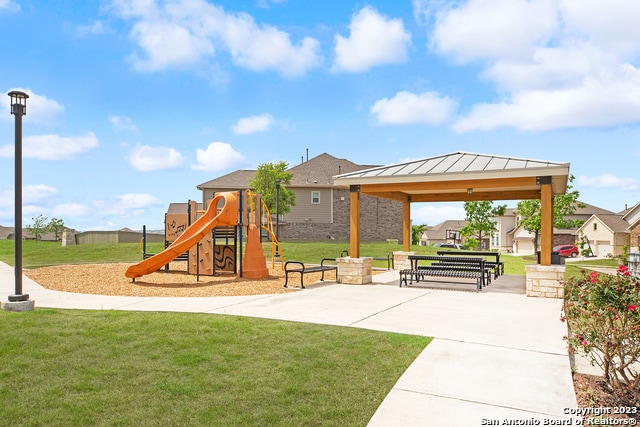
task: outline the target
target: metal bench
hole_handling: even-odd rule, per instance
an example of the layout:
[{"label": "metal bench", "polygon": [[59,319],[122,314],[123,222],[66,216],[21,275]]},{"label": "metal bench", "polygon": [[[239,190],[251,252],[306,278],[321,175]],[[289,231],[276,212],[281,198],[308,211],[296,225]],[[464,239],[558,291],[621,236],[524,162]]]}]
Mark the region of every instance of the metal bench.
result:
[{"label": "metal bench", "polygon": [[[484,264],[485,262],[484,258],[455,257],[416,255],[410,255],[411,268],[400,270],[400,287],[413,284],[414,279],[417,283],[429,277],[444,277],[468,279],[476,279],[476,293],[487,285],[490,278],[490,272]],[[419,261],[431,261],[432,265],[419,265]],[[438,263],[450,263],[447,265],[438,265]]]},{"label": "metal bench", "polygon": [[504,275],[504,262],[500,262],[500,252],[494,251],[463,251],[441,250],[437,251],[437,255],[442,256],[458,256],[481,257],[493,257],[496,261],[485,261],[485,265],[490,266],[494,268],[494,279],[501,275]]},{"label": "metal bench", "polygon": [[325,261],[330,261],[335,262],[335,259],[331,258],[322,258],[320,265],[316,265],[308,266],[301,262],[297,261],[287,261],[284,266],[285,272],[285,281],[284,288],[288,287],[289,273],[300,273],[301,288],[305,289],[303,278],[305,274],[310,273],[321,272],[322,274],[320,281],[324,281],[324,275],[326,271],[335,271],[337,280],[337,265],[324,265]]}]

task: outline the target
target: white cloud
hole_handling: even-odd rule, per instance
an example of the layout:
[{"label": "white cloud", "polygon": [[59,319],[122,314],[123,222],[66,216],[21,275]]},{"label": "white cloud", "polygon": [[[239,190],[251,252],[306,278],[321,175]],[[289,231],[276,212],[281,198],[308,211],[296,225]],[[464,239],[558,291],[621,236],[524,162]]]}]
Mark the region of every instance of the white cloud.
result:
[{"label": "white cloud", "polygon": [[303,38],[300,42],[294,45],[291,41],[289,34],[279,30],[272,26],[266,25],[258,26],[252,17],[246,14],[226,15],[224,25],[220,35],[231,54],[234,64],[255,71],[275,70],[286,76],[292,77],[302,75],[310,69],[315,67],[321,63],[319,52],[319,42],[315,39],[308,37]]},{"label": "white cloud", "polygon": [[243,135],[255,133],[268,131],[272,127],[275,122],[275,120],[270,114],[266,113],[264,114],[251,116],[239,119],[231,128],[234,133]]},{"label": "white cloud", "polygon": [[640,181],[633,178],[623,178],[608,174],[591,177],[585,176],[580,176],[577,181],[578,185],[583,187],[600,188],[615,188],[621,190],[636,190],[640,189]]},{"label": "white cloud", "polygon": [[370,7],[365,7],[352,17],[352,21],[349,25],[350,33],[348,39],[340,35],[335,35],[335,52],[336,56],[333,67],[334,71],[361,72],[378,65],[406,62],[407,56],[406,50],[411,41],[411,37],[404,27],[401,19],[390,19],[380,14],[374,9]]},{"label": "white cloud", "polygon": [[5,11],[15,12],[20,10],[20,6],[15,2],[12,0],[0,0],[0,12]]},{"label": "white cloud", "polygon": [[142,193],[130,193],[128,194],[120,195],[109,199],[93,201],[93,205],[99,216],[103,217],[115,216],[120,218],[135,217],[144,214],[146,210],[153,208],[162,204],[160,200],[151,195]]},{"label": "white cloud", "polygon": [[490,130],[501,127],[515,127],[520,129],[537,131],[561,128],[588,127],[606,127],[640,121],[640,71],[628,65],[615,76],[596,76],[586,77],[580,85],[568,88],[528,90],[514,92],[508,100],[499,103],[474,105],[468,115],[462,118],[454,125],[454,129],[461,132],[476,130]]},{"label": "white cloud", "polygon": [[257,0],[256,2],[256,6],[260,8],[264,8],[269,9],[270,7],[270,3],[277,4],[284,3],[288,0]]},{"label": "white cloud", "polygon": [[182,167],[184,163],[184,159],[181,153],[173,148],[167,147],[154,147],[147,145],[142,146],[137,146],[131,153],[128,158],[129,163],[137,170],[142,171],[149,171],[178,168]]},{"label": "white cloud", "polygon": [[245,161],[244,157],[241,154],[234,150],[232,146],[226,143],[220,142],[214,142],[209,144],[206,150],[198,149],[196,153],[197,160],[197,164],[192,165],[192,169],[197,170],[209,171],[213,172],[228,169],[232,169]]},{"label": "white cloud", "polygon": [[158,71],[173,66],[194,65],[201,57],[212,55],[215,51],[211,42],[206,38],[193,33],[186,27],[177,23],[169,22],[154,22],[142,21],[135,24],[130,34],[134,42],[147,54],[142,59],[137,53],[133,53],[129,58],[137,70],[144,71]]},{"label": "white cloud", "polygon": [[453,56],[456,60],[465,62],[477,59],[492,59],[503,60],[529,57],[535,45],[553,35],[558,23],[555,0],[470,0],[455,8],[450,8],[439,11],[435,28],[431,37],[432,47],[439,53]]},{"label": "white cloud", "polygon": [[202,0],[194,0],[187,2],[146,0],[142,2],[134,0],[112,0],[110,9],[120,17],[135,21],[129,36],[139,49],[129,57],[135,68],[141,71],[155,71],[173,67],[191,67],[215,55],[217,49],[228,50],[235,65],[257,71],[274,70],[286,76],[297,76],[320,64],[319,49],[319,42],[312,38],[306,37],[296,44],[292,42],[289,34],[269,25],[258,25],[250,15],[243,13],[234,14],[225,12],[223,8],[208,3]]},{"label": "white cloud", "polygon": [[[72,159],[87,152],[91,149],[99,146],[98,140],[93,132],[87,132],[84,136],[70,137],[62,137],[58,135],[38,135],[28,136],[23,138],[23,158],[32,158],[42,160],[59,160]],[[14,145],[7,145],[0,148],[0,157],[14,157]]]},{"label": "white cloud", "polygon": [[125,116],[111,115],[109,117],[109,122],[111,123],[115,130],[119,131],[130,132],[134,132],[138,130],[131,118]]},{"label": "white cloud", "polygon": [[79,36],[92,35],[96,35],[103,34],[106,30],[103,21],[95,21],[90,24],[85,25],[76,27],[76,32]]},{"label": "white cloud", "polygon": [[428,92],[417,94],[404,91],[397,93],[392,99],[384,98],[375,102],[371,109],[371,113],[374,114],[378,122],[385,124],[416,124],[439,125],[449,120],[456,111],[458,104],[454,101],[447,97],[440,97],[436,92]]},{"label": "white cloud", "polygon": [[640,121],[640,73],[637,67],[637,59],[640,52],[640,26],[636,25],[640,18],[640,10],[632,0],[614,0],[604,3],[597,0],[472,0],[450,4],[435,2],[426,7],[422,0],[414,0],[414,10],[426,11],[436,18],[430,35],[432,51],[464,63],[473,61],[482,68],[481,76],[496,87],[500,94],[491,101],[475,104],[453,127],[458,131],[490,130],[505,127],[536,131],[580,127],[608,127]]},{"label": "white cloud", "polygon": [[50,199],[59,193],[56,188],[42,184],[37,184],[35,185],[23,185],[23,191],[22,196],[24,204],[34,204],[41,203]]},{"label": "white cloud", "polygon": [[415,203],[411,205],[411,216],[412,224],[417,225],[425,224],[429,226],[435,226],[446,220],[464,220],[466,216],[463,204],[447,203]]},{"label": "white cloud", "polygon": [[83,217],[91,214],[92,212],[90,207],[82,204],[76,203],[69,203],[65,204],[56,205],[53,209],[51,215],[54,217],[64,219],[68,217]]},{"label": "white cloud", "polygon": [[[56,123],[63,114],[65,110],[64,106],[54,100],[50,99],[45,96],[37,94],[30,89],[17,88],[13,88],[8,91],[20,91],[25,93],[30,97],[26,100],[27,108],[27,117],[22,119],[26,122],[36,124],[49,124]],[[6,119],[14,117],[9,115],[11,110],[10,105],[11,101],[9,96],[5,96],[0,99],[1,104],[6,112],[3,116]]]}]

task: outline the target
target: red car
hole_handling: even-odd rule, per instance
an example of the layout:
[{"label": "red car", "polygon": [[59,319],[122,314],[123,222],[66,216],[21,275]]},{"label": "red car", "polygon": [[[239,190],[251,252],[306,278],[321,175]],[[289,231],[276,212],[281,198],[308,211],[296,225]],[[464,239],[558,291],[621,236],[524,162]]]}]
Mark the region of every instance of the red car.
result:
[{"label": "red car", "polygon": [[579,254],[579,250],[577,246],[573,245],[560,245],[553,248],[553,252],[558,252],[560,256],[569,257],[575,257]]}]

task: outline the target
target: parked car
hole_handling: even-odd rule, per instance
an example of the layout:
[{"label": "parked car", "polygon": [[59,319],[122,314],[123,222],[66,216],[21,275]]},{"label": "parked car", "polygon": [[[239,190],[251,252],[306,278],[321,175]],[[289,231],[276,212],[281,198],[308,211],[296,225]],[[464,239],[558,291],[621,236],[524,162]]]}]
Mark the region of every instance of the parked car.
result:
[{"label": "parked car", "polygon": [[567,257],[575,257],[579,254],[579,250],[577,246],[575,245],[560,245],[553,248],[553,252],[558,252],[560,256]]}]

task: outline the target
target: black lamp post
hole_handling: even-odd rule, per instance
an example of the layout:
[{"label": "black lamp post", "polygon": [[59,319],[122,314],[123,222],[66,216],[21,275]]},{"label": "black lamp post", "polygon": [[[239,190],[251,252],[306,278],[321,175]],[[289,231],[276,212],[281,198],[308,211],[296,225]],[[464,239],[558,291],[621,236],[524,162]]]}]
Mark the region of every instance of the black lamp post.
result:
[{"label": "black lamp post", "polygon": [[26,114],[26,101],[29,97],[26,93],[18,91],[12,91],[7,94],[11,99],[11,112],[15,117],[15,220],[15,229],[14,233],[15,237],[15,294],[8,296],[9,302],[14,302],[27,301],[30,295],[22,293],[22,116]]},{"label": "black lamp post", "polygon": [[280,178],[275,180],[276,192],[276,239],[279,243],[279,195],[281,182]]}]

